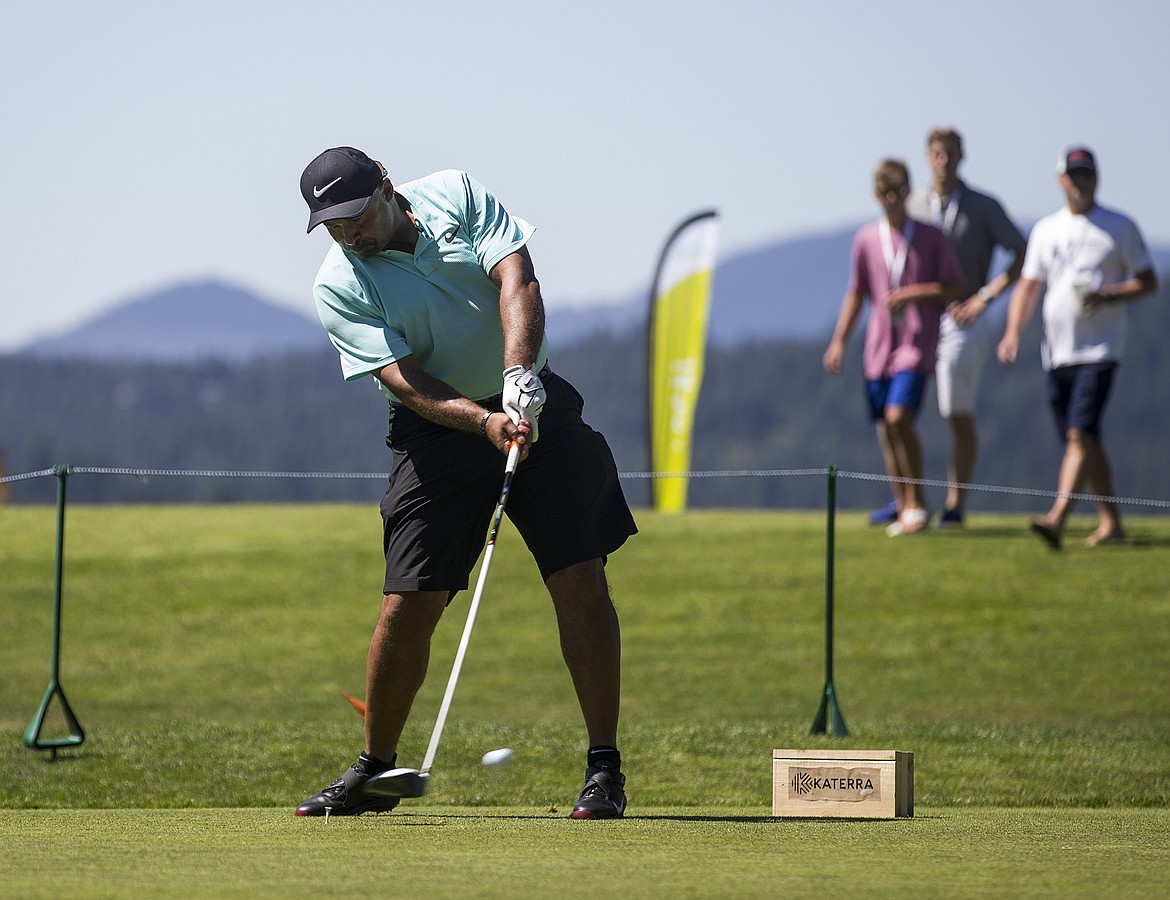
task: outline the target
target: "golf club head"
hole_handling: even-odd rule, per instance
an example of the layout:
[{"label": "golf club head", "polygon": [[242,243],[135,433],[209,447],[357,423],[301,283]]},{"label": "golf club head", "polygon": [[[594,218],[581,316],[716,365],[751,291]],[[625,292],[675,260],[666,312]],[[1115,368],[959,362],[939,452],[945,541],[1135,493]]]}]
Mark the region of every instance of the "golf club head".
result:
[{"label": "golf club head", "polygon": [[411,768],[395,768],[383,772],[368,779],[363,785],[363,790],[376,796],[407,798],[421,798],[426,792],[428,774]]}]

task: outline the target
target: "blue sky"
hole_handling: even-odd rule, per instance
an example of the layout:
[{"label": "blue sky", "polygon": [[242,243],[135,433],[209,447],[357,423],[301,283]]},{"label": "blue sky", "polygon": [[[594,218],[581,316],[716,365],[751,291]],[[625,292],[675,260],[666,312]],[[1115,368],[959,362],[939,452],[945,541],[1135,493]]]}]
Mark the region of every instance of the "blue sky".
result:
[{"label": "blue sky", "polygon": [[[918,184],[926,180],[923,139],[934,124],[954,124],[967,139],[966,180],[998,195],[1016,218],[1027,222],[1059,206],[1054,160],[1065,145],[1082,141],[1097,150],[1102,172],[1099,198],[1134,215],[1152,244],[1170,244],[1170,184],[1167,180],[1170,4],[1134,0],[952,4],[923,0],[812,3],[781,0],[562,2],[555,0],[468,0],[406,4],[367,1],[151,0],[0,1],[0,168],[5,184],[0,230],[4,283],[0,352],[72,326],[110,306],[179,281],[218,277],[312,315],[309,287],[329,240],[321,229],[306,237],[297,180],[305,164],[324,147],[350,143],[383,160],[397,182],[449,167],[468,169],[539,230],[530,245],[549,306],[623,301],[647,290],[660,244],[679,220],[710,205],[722,212],[722,258],[788,237],[849,227],[876,214],[870,195],[871,170],[886,155],[906,159]],[[837,295],[808,301],[837,306]]]}]

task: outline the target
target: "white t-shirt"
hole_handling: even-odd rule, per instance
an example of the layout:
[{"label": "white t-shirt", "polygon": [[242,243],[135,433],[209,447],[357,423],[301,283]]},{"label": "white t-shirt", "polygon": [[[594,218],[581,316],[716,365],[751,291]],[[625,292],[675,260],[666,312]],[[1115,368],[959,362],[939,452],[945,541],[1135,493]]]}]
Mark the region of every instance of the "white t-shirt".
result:
[{"label": "white t-shirt", "polygon": [[1087,315],[1080,309],[1080,296],[1085,292],[1121,282],[1151,268],[1150,256],[1136,224],[1124,214],[1098,205],[1084,215],[1073,213],[1066,207],[1040,220],[1033,228],[1026,251],[1022,277],[1045,283],[1047,288],[1043,303],[1044,342],[1041,349],[1044,368],[1048,370],[1064,366],[1121,360],[1124,354],[1127,325],[1126,303],[1108,304]]}]

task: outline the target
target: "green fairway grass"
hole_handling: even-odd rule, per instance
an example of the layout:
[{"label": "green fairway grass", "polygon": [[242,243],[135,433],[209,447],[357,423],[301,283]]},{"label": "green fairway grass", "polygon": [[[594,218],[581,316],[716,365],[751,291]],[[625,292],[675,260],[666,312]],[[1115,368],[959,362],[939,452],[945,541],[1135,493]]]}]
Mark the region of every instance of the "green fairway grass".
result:
[{"label": "green fairway grass", "polygon": [[[702,511],[674,517],[638,512],[641,533],[610,560],[609,574],[624,629],[622,746],[632,818],[624,823],[571,823],[564,818],[581,786],[585,741],[573,692],[559,655],[551,603],[515,530],[504,528],[428,794],[385,817],[309,822],[291,816],[292,807],[342,772],[361,748],[361,723],[341,692],[363,696],[365,652],[381,595],[380,521],[375,506],[325,505],[70,507],[66,524],[61,683],[88,736],[83,746],[50,757],[21,743],[50,675],[55,517],[48,506],[0,509],[0,760],[0,846],[0,884],[58,896],[86,872],[114,895],[328,893],[316,874],[336,859],[346,870],[338,893],[368,893],[397,866],[411,896],[466,896],[572,894],[577,880],[625,853],[629,895],[812,895],[815,885],[939,895],[950,877],[963,893],[1101,896],[1103,887],[1166,886],[1170,797],[1170,605],[1167,601],[1170,519],[1133,516],[1129,545],[1082,549],[1091,520],[1073,519],[1065,552],[1054,553],[1029,534],[1021,516],[976,516],[965,530],[890,540],[855,513],[838,515],[835,569],[837,695],[850,732],[847,738],[808,734],[824,684],[825,514]],[[915,820],[883,823],[774,820],[770,815],[773,748],[899,749],[915,752]],[[400,765],[420,764],[467,612],[467,591],[453,603],[436,636],[430,673],[400,747]],[[517,751],[509,766],[484,768],[479,756],[504,745]],[[64,731],[54,711],[45,736]]]},{"label": "green fairway grass", "polygon": [[1170,886],[1170,814],[1165,810],[923,810],[914,820],[875,822],[773,819],[754,807],[704,815],[689,807],[644,809],[621,822],[573,823],[534,808],[436,808],[354,819],[300,820],[275,810],[92,811],[0,811],[0,838],[7,849],[0,866],[6,896],[210,897],[377,896],[432,898],[469,897],[982,897],[1143,898],[1165,895]]}]

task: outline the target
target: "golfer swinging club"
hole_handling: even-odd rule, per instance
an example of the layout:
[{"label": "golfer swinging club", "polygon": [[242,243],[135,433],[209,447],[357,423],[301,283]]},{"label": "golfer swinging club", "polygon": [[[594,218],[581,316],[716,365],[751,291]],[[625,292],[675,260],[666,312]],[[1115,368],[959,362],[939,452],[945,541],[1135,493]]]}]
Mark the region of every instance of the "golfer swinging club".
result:
[{"label": "golfer swinging club", "polygon": [[498,498],[508,446],[517,442],[521,461],[511,485],[507,511],[535,560],[555,607],[562,650],[585,721],[588,740],[585,785],[571,818],[621,818],[627,805],[617,737],[620,697],[620,631],[604,571],[606,557],[637,532],[606,439],[581,420],[582,399],[573,386],[549,369],[543,300],[526,245],[534,228],[510,214],[480,183],[464,172],[444,171],[395,187],[381,164],[355,148],[341,147],[324,151],[303,171],[300,188],[310,211],[308,232],[323,222],[334,241],[315,279],[314,303],[350,381],[372,375],[389,401],[388,443],[393,457],[382,511],[386,571],[381,607],[367,656],[365,750],[342,776],[296,808],[297,816],[346,815],[391,811],[400,800],[366,789],[371,779],[396,767],[396,747],[427,669],[431,636],[448,603],[467,586]]}]

